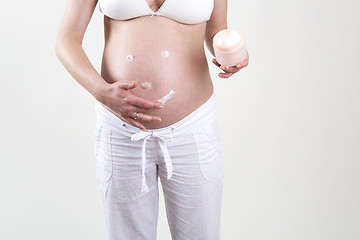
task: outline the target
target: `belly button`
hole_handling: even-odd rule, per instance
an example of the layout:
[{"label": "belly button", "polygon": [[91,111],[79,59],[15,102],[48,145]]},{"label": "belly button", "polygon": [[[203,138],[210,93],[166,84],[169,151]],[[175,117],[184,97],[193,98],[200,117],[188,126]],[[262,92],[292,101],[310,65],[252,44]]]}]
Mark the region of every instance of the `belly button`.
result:
[{"label": "belly button", "polygon": [[151,83],[147,82],[145,82],[141,84],[141,87],[144,89],[150,89],[151,87]]}]

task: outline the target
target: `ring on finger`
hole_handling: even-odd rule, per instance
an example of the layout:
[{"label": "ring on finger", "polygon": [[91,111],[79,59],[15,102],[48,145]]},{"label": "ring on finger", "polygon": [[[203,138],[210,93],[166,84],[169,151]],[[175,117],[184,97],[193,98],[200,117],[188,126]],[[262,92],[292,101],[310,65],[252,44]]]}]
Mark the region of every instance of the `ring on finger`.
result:
[{"label": "ring on finger", "polygon": [[134,117],[132,118],[137,119],[138,115],[139,117],[139,112],[136,112]]}]

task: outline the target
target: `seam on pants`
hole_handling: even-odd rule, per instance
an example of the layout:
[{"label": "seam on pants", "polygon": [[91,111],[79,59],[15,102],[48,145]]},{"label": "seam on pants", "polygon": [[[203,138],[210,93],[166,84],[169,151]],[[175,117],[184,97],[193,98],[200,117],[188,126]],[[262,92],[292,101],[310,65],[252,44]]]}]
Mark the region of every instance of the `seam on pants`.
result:
[{"label": "seam on pants", "polygon": [[97,155],[100,142],[101,133],[102,129],[102,125],[98,126],[97,126],[95,130],[95,161],[97,156]]},{"label": "seam on pants", "polygon": [[113,174],[113,157],[112,140],[112,129],[110,129],[109,133],[108,142],[108,144],[107,142],[110,151],[109,156],[110,154],[110,167],[109,165],[110,176],[104,181],[105,183],[109,182],[112,178]]},{"label": "seam on pants", "polygon": [[109,133],[106,133],[110,135],[107,137],[106,138],[107,141],[106,142],[107,145],[109,150],[109,158],[110,164],[109,168],[110,174],[108,178],[109,179],[103,180],[98,179],[100,180],[99,184],[102,184],[104,188],[104,200],[106,200],[108,195],[108,191],[110,187],[111,180],[113,175],[113,163],[112,146],[112,130],[110,129]]},{"label": "seam on pants", "polygon": [[110,129],[109,138],[110,155],[110,169],[111,173],[109,178],[106,182],[107,186],[106,185],[105,199],[106,201],[107,197],[107,196],[110,185],[111,180],[113,176],[113,157],[112,140],[112,129]]}]

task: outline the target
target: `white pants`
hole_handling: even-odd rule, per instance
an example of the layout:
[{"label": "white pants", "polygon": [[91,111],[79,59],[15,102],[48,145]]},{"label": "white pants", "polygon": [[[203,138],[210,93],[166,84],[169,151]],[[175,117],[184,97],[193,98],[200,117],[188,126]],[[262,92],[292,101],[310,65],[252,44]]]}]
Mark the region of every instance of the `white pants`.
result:
[{"label": "white pants", "polygon": [[158,213],[158,177],[160,177],[164,195],[167,217],[172,239],[177,240],[220,240],[220,221],[221,205],[224,171],[224,165],[220,133],[215,102],[214,92],[211,97],[197,109],[181,120],[167,127],[156,129],[149,129],[145,132],[123,121],[97,102],[95,106],[97,115],[97,123],[95,129],[95,161],[98,177],[98,185],[102,198],[109,239],[114,240],[155,240],[156,236]]}]

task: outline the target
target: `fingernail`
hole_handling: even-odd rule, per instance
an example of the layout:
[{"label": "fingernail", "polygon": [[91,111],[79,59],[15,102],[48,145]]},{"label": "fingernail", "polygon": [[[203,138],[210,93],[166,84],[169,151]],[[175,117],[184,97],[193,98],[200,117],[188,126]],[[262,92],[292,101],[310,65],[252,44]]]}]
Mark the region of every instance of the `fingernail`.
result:
[{"label": "fingernail", "polygon": [[155,120],[160,121],[161,121],[161,118],[158,118]]},{"label": "fingernail", "polygon": [[241,64],[238,64],[237,67],[240,68],[241,66]]},{"label": "fingernail", "polygon": [[129,86],[132,86],[134,83],[134,81],[131,81],[129,84]]},{"label": "fingernail", "polygon": [[157,107],[161,109],[162,107],[163,109],[163,104],[157,104]]}]

